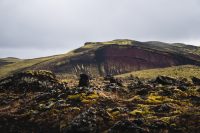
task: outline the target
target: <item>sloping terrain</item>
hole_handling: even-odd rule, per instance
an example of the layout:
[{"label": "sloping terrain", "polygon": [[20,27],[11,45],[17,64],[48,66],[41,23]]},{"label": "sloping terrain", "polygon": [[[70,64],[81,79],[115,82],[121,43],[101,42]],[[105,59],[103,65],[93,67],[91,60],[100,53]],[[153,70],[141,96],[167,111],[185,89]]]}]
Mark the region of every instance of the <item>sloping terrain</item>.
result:
[{"label": "sloping terrain", "polygon": [[155,68],[160,68],[173,66],[190,64],[195,65],[199,65],[199,60],[200,58],[198,50],[199,50],[199,47],[184,45],[185,44],[180,45],[174,44],[168,44],[157,42],[153,42],[153,44],[149,42],[144,43],[136,41],[128,40],[114,40],[116,41],[104,42],[88,42],[82,47],[73,51],[72,52],[72,56],[60,58],[59,60],[55,60],[55,62],[48,63],[41,66],[36,66],[35,69],[45,69],[48,65],[48,69],[54,72],[58,73],[77,74],[85,72],[94,75],[103,75],[112,74],[114,75],[127,72],[138,70],[148,69]]},{"label": "sloping terrain", "polygon": [[133,71],[140,70],[156,68],[161,68],[182,65],[200,65],[200,48],[195,46],[180,44],[170,44],[159,42],[140,42],[132,40],[112,40],[114,41],[102,42],[89,42],[85,43],[85,45],[66,54],[48,57],[26,60],[11,64],[5,65],[0,68],[0,75],[5,76],[11,73],[18,72],[24,70],[42,70],[51,70],[57,74],[68,75],[78,75],[81,73],[86,73],[94,75],[104,75],[111,74],[115,75]]},{"label": "sloping terrain", "polygon": [[16,58],[12,57],[8,57],[6,58],[0,58],[0,67],[4,66],[5,65],[15,63],[23,60]]},{"label": "sloping terrain", "polygon": [[119,75],[115,76],[118,77],[122,77],[124,78],[132,76],[142,78],[154,78],[160,75],[170,76],[175,77],[181,77],[188,78],[188,79],[194,76],[200,78],[200,67],[198,66],[186,65],[182,65],[184,66],[177,66],[164,68],[152,69],[137,71],[135,71]]},{"label": "sloping terrain", "polygon": [[[57,55],[59,56],[54,56],[39,58],[31,59],[27,59],[14,62],[5,64],[0,67],[0,77],[5,77],[11,74],[23,71],[29,69],[35,65],[37,65],[41,63],[49,61],[57,58],[63,55]],[[5,61],[4,60],[4,59],[0,59],[1,60]]]}]

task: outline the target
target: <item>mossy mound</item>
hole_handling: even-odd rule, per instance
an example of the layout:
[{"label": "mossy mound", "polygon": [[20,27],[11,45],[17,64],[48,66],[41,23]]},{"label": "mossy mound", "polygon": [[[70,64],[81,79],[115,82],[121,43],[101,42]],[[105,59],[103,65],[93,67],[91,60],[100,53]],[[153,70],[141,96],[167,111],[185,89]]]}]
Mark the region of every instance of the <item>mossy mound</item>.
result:
[{"label": "mossy mound", "polygon": [[39,70],[30,70],[28,71],[17,73],[13,75],[8,77],[1,80],[0,81],[0,90],[3,91],[14,91],[18,92],[31,91],[46,91],[44,90],[55,88],[59,83],[56,77],[53,73],[49,71]]}]

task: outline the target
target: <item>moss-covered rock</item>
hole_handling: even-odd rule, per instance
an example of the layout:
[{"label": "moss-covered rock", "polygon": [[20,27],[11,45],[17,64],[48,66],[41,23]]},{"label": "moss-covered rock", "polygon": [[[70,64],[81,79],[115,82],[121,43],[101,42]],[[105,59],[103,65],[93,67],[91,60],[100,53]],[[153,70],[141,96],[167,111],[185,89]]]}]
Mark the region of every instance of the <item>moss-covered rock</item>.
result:
[{"label": "moss-covered rock", "polygon": [[64,88],[64,84],[61,84],[53,73],[49,71],[41,70],[30,70],[28,71],[17,73],[13,75],[8,77],[1,80],[0,81],[0,90],[3,91],[15,91],[19,92],[34,91],[47,91],[51,89],[60,88],[60,89]]}]

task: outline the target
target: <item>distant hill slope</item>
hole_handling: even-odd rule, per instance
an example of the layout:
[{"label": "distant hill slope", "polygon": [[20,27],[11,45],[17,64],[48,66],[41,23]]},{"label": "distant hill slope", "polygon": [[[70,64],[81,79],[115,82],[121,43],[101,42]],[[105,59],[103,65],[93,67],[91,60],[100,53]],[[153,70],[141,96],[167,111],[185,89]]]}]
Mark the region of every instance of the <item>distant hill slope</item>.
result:
[{"label": "distant hill slope", "polygon": [[12,57],[9,57],[5,58],[0,58],[0,67],[1,67],[5,65],[15,63],[23,60],[20,60],[22,59]]},{"label": "distant hill slope", "polygon": [[200,65],[200,47],[199,47],[177,43],[175,44],[171,44],[160,42],[153,41],[151,42],[142,42],[131,40],[123,39],[125,40],[116,40],[105,42],[88,42],[83,46],[68,53],[60,55],[35,59],[25,60],[11,64],[5,65],[0,68],[0,73],[1,77],[10,74],[14,72],[20,71],[28,69],[39,69],[50,70],[58,74],[67,74],[65,75],[78,74],[83,72],[95,75],[101,75],[112,74],[114,75],[121,74],[133,71],[148,69],[157,68],[162,68],[181,65]]},{"label": "distant hill slope", "polygon": [[[33,67],[35,65],[40,65],[38,64],[42,63],[46,61],[49,61],[53,59],[55,59],[58,57],[56,56],[52,56],[50,57],[45,57],[41,58],[29,59],[21,60],[14,62],[5,64],[1,66],[0,67],[0,77],[4,77],[10,74],[18,72],[29,69],[33,69],[30,67]],[[4,61],[4,59],[0,59],[0,61],[1,63],[1,60]]]},{"label": "distant hill slope", "polygon": [[132,76],[142,78],[151,78],[149,79],[155,78],[160,75],[162,75],[174,77],[179,77],[190,78],[194,76],[200,78],[200,67],[198,66],[186,65],[182,65],[184,66],[177,66],[164,68],[152,69],[136,71],[123,74],[115,76],[118,77],[123,77],[123,78]]}]

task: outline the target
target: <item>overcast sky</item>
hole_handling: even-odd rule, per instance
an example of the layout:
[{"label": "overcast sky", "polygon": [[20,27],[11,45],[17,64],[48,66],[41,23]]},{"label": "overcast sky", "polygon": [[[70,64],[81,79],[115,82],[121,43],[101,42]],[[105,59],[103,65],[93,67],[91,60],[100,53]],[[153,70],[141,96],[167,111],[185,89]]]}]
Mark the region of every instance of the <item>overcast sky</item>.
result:
[{"label": "overcast sky", "polygon": [[0,0],[0,58],[11,56],[22,58],[30,58],[65,53],[68,51],[81,46],[88,41],[104,41],[116,39],[131,39],[141,41],[147,41],[154,40],[168,42],[178,42],[187,43],[195,45],[200,45],[200,0]]}]

